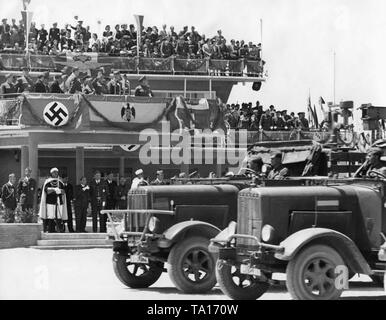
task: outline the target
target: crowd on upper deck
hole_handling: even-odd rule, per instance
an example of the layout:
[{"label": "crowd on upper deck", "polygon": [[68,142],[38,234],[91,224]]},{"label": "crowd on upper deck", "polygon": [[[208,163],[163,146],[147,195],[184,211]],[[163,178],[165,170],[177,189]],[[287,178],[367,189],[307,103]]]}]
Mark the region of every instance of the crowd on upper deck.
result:
[{"label": "crowd on upper deck", "polygon": [[264,107],[257,100],[255,106],[253,106],[252,102],[246,103],[238,104],[227,104],[225,117],[231,129],[245,129],[251,131],[257,131],[261,130],[268,131],[279,131],[296,129],[309,130],[309,123],[305,116],[305,112],[300,112],[296,116],[294,112],[287,114],[287,110],[278,110],[274,105],[270,105],[269,108],[264,109]]},{"label": "crowd on upper deck", "polygon": [[[159,30],[157,26],[147,27],[142,27],[139,53],[141,57],[166,58],[173,56],[179,58],[204,58],[233,60],[242,59],[261,61],[261,44],[247,43],[242,40],[226,39],[221,30],[217,30],[216,34],[208,36],[197,31],[194,26],[185,26],[180,30],[175,30],[174,26],[168,26],[164,24]],[[113,27],[110,25],[106,25],[103,32],[100,36],[83,24],[83,20],[76,20],[75,25],[67,24],[59,28],[57,22],[48,28],[43,24],[39,26],[33,21],[29,32],[28,51],[32,54],[55,55],[69,51],[82,52],[99,52],[114,56],[137,56],[137,30],[133,24],[117,24]],[[0,51],[10,53],[23,53],[25,49],[25,27],[22,19],[18,23],[13,18],[10,24],[5,17],[0,26]]]}]

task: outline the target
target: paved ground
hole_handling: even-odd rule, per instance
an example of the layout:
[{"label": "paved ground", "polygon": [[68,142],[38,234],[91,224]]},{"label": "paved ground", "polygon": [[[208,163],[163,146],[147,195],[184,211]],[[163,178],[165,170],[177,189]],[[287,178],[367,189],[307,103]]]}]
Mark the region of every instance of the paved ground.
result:
[{"label": "paved ground", "polygon": [[[111,259],[112,255],[111,249],[69,250],[40,250],[24,249],[8,249],[0,250],[0,299],[131,299],[180,300],[196,299],[211,300],[228,300],[216,286],[209,294],[201,295],[191,295],[183,294],[176,290],[165,273],[152,287],[144,290],[138,290],[127,288],[113,274]],[[386,299],[386,295],[382,288],[375,287],[366,276],[350,283],[350,289],[343,294],[344,299]],[[270,289],[261,299],[270,300],[286,300],[291,299],[283,284]]]}]

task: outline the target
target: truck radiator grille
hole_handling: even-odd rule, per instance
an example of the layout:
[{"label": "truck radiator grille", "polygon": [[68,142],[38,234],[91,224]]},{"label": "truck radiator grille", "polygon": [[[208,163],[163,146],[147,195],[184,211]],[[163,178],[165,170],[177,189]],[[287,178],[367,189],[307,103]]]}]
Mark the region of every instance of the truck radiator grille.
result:
[{"label": "truck radiator grille", "polygon": [[[129,232],[143,232],[146,222],[147,214],[143,213],[127,213],[125,217],[125,230]],[[153,202],[149,199],[149,195],[144,192],[130,192],[128,196],[128,209],[151,209],[152,207],[151,203]]]},{"label": "truck radiator grille", "polygon": [[[252,195],[240,195],[238,199],[238,214],[237,233],[240,234],[251,235],[256,236],[260,241],[260,236],[262,225],[261,213],[260,198],[256,196]],[[256,241],[245,239],[237,239],[237,244],[244,246],[251,246],[256,245]]]}]

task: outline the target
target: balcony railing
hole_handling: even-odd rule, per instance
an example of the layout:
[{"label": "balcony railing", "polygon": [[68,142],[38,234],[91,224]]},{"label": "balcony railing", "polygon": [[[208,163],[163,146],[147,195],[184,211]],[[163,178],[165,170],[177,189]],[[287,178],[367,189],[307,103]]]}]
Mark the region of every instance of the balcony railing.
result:
[{"label": "balcony railing", "polygon": [[55,71],[60,72],[66,65],[70,67],[78,66],[82,70],[93,70],[99,67],[103,67],[106,73],[116,70],[129,73],[151,73],[160,74],[207,75],[214,76],[218,75],[225,76],[246,76],[261,77],[263,73],[262,61],[241,59],[237,60],[190,59],[182,59],[174,57],[162,58],[113,57],[100,54],[92,54],[84,53],[77,55],[78,59],[74,59],[72,56],[64,54],[54,55],[32,55],[27,59],[24,54],[13,54],[1,53],[0,56],[4,67],[8,70],[20,70],[22,66],[30,65],[31,70],[36,71]]}]

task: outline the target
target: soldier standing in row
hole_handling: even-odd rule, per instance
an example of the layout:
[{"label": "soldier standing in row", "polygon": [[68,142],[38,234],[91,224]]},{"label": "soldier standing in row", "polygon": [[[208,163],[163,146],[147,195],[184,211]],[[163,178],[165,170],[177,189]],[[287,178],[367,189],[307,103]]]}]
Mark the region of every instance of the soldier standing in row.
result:
[{"label": "soldier standing in row", "polygon": [[[113,180],[114,176],[113,173],[109,173],[107,177],[106,185],[107,185],[106,205],[105,209],[112,210],[114,210],[116,206],[117,194],[117,183]],[[102,215],[103,219],[101,223],[101,232],[107,232],[106,224],[107,220],[107,215]]]},{"label": "soldier standing in row", "polygon": [[4,218],[6,223],[14,223],[15,221],[15,217],[14,212],[17,206],[16,193],[15,185],[16,179],[15,175],[16,174],[13,173],[9,174],[9,181],[5,184],[3,185],[2,190],[1,198],[5,208],[5,213]]},{"label": "soldier standing in row", "polygon": [[98,216],[99,219],[100,232],[105,232],[106,220],[105,215],[100,215],[100,211],[104,209],[106,205],[106,199],[107,187],[105,182],[101,178],[101,173],[98,171],[96,171],[93,179],[90,184],[91,210],[92,208],[92,224],[93,232],[96,233],[98,229]]},{"label": "soldier standing in row", "polygon": [[66,196],[66,203],[68,220],[67,221],[68,232],[73,233],[74,231],[73,226],[72,207],[71,202],[73,199],[73,194],[74,196],[73,189],[73,185],[68,182],[68,178],[67,174],[63,174],[65,175],[62,175],[63,185],[64,183],[64,188]]},{"label": "soldier standing in row", "polygon": [[119,209],[127,209],[127,197],[129,189],[129,187],[127,183],[126,184],[126,180],[123,176],[122,178],[121,176],[119,184],[117,188],[118,210]]},{"label": "soldier standing in row", "polygon": [[91,202],[90,192],[90,188],[87,184],[87,180],[85,176],[80,179],[80,184],[75,186],[75,190],[74,199],[75,197],[74,205],[75,209],[76,229],[76,233],[86,233],[87,211],[90,200]]},{"label": "soldier standing in row", "polygon": [[37,188],[36,180],[31,177],[32,170],[31,169],[27,167],[25,170],[25,176],[19,180],[19,182],[17,188],[17,196],[22,207],[22,211],[33,209],[34,205],[36,192]]}]

